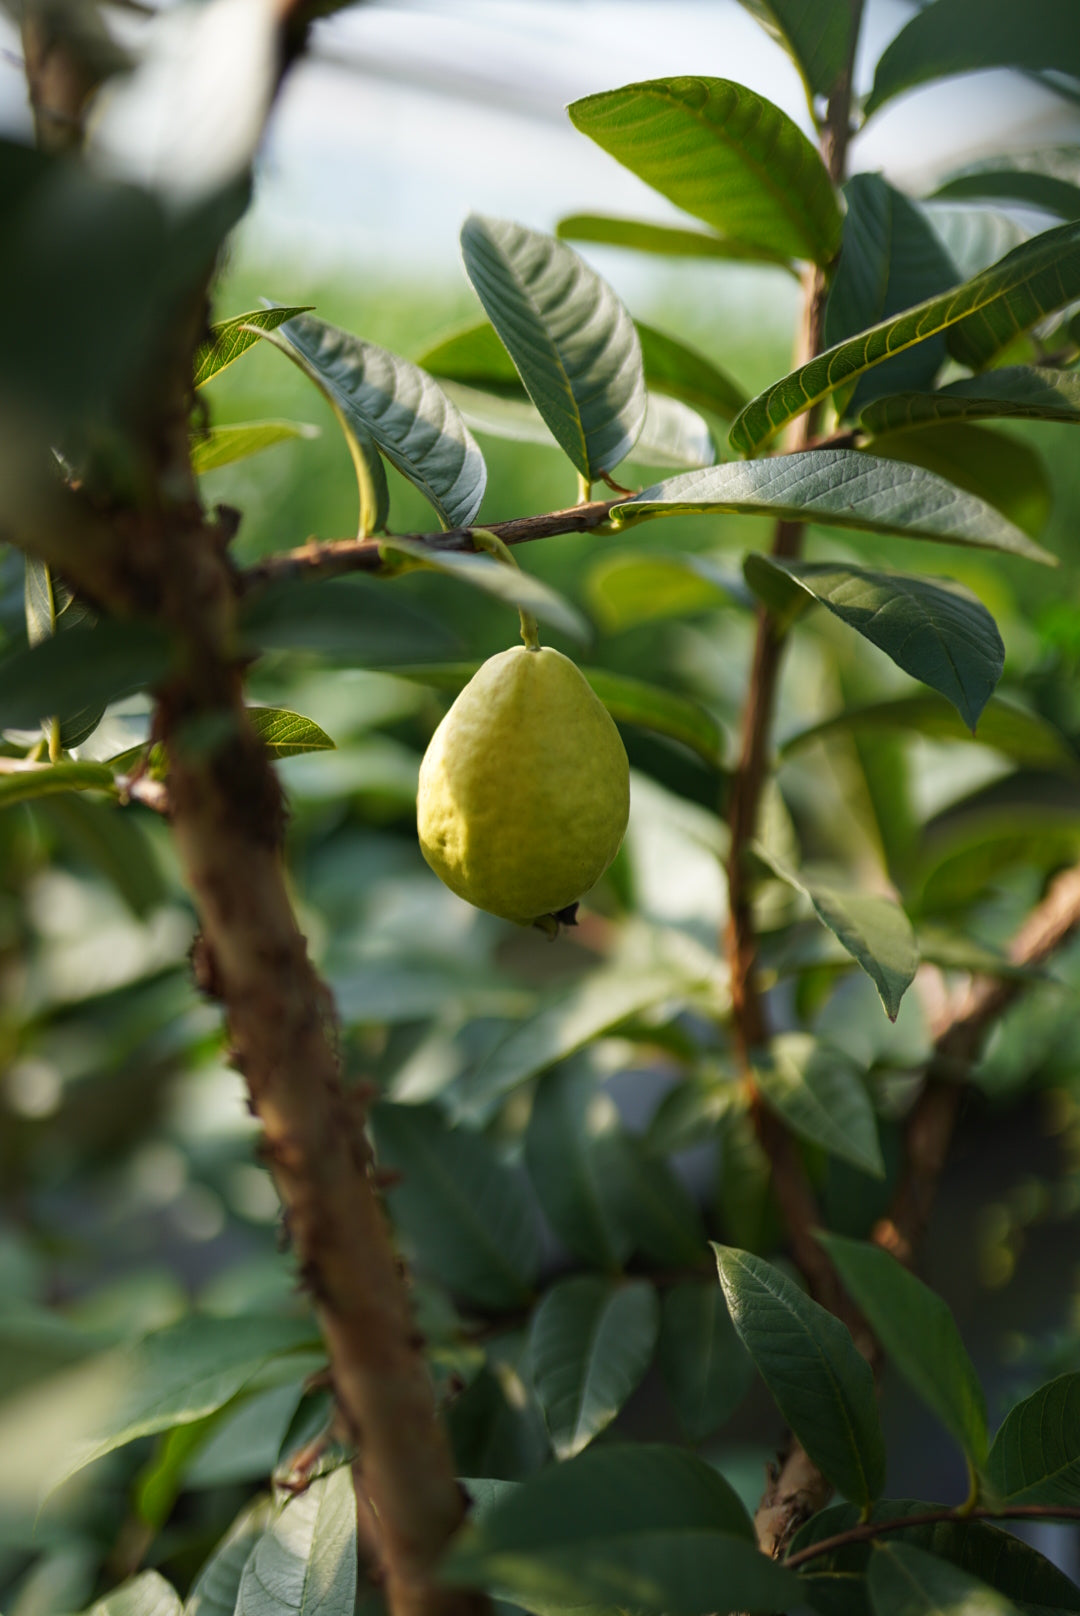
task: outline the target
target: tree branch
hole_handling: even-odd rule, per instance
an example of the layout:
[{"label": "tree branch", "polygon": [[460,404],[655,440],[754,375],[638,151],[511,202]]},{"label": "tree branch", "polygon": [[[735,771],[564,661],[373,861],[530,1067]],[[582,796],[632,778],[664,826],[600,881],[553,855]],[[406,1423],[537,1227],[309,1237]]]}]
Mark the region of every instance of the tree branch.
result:
[{"label": "tree branch", "polygon": [[[380,571],[385,564],[380,554],[380,544],[389,538],[396,537],[422,542],[435,552],[476,552],[479,548],[474,541],[474,528],[468,527],[439,532],[414,533],[309,543],[294,550],[271,556],[238,573],[240,591],[248,592],[277,583],[292,583],[358,572],[372,573]],[[613,506],[622,502],[619,498],[607,501],[593,501],[564,510],[484,525],[484,532],[493,533],[509,546],[567,533],[595,531],[605,524]]]},{"label": "tree branch", "polygon": [[1080,1506],[1046,1506],[1033,1504],[1013,1506],[997,1510],[983,1507],[968,1509],[946,1508],[934,1509],[878,1521],[865,1522],[808,1546],[787,1558],[784,1563],[788,1569],[795,1569],[815,1559],[852,1544],[869,1541],[886,1534],[906,1529],[948,1522],[962,1523],[973,1520],[999,1521],[1008,1519],[1054,1521],[1080,1521]]}]

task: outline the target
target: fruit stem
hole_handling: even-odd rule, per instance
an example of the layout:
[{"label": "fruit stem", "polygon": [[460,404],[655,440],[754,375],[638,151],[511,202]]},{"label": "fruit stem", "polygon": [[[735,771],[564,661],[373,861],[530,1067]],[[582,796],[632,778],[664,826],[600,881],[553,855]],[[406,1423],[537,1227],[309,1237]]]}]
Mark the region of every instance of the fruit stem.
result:
[{"label": "fruit stem", "polygon": [[[490,530],[482,528],[472,528],[471,537],[475,548],[485,551],[506,564],[520,571],[517,561],[503,540]],[[529,651],[539,651],[541,647],[538,636],[538,626],[536,618],[519,605],[519,614],[522,640]]]}]

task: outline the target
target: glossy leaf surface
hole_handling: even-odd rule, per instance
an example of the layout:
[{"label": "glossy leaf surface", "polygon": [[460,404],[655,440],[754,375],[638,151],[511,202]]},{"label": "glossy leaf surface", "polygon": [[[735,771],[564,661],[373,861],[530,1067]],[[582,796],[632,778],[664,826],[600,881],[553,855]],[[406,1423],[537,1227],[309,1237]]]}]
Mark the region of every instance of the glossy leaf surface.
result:
[{"label": "glossy leaf surface", "polygon": [[810,95],[827,97],[846,67],[851,46],[852,11],[846,0],[740,0],[744,6],[788,53],[801,73]]},{"label": "glossy leaf surface", "polygon": [[895,1367],[959,1443],[975,1468],[982,1467],[987,1451],[986,1407],[982,1388],[946,1302],[884,1250],[846,1237],[820,1234],[818,1238],[839,1271],[843,1283],[870,1324]]},{"label": "glossy leaf surface", "polygon": [[663,225],[652,222],[607,215],[575,214],[558,221],[557,232],[560,238],[618,247],[669,257],[698,257],[777,264],[789,268],[789,257],[758,244],[727,235],[710,234],[697,230]]},{"label": "glossy leaf surface", "polygon": [[509,222],[472,216],[462,230],[462,250],[468,274],[488,316],[507,349],[536,408],[581,475],[592,480],[616,466],[634,446],[644,424],[646,403],[640,345],[632,319],[610,287],[570,248],[554,238]]},{"label": "glossy leaf surface", "polygon": [[829,263],[839,245],[841,217],[829,178],[814,147],[785,113],[746,87],[718,78],[682,77],[635,83],[573,102],[568,110],[575,126],[671,201],[722,234],[794,257]]},{"label": "glossy leaf surface", "polygon": [[844,449],[818,449],[746,463],[731,462],[666,480],[613,507],[611,517],[620,524],[642,518],[710,511],[755,514],[1000,550],[1035,560],[1052,561],[1052,557],[992,507],[972,495],[961,495],[943,479],[921,468]]},{"label": "glossy leaf surface", "polygon": [[993,369],[978,376],[962,379],[932,393],[908,393],[878,399],[861,414],[860,425],[871,434],[903,431],[929,424],[956,420],[1029,419],[1080,423],[1080,376],[1076,372],[1020,366]]},{"label": "glossy leaf surface", "polygon": [[1072,1373],[1059,1376],[1016,1405],[1009,1413],[993,1441],[986,1464],[987,1479],[997,1496],[1012,1503],[1077,1506],[1080,1501],[1080,1374]]},{"label": "glossy leaf surface", "polygon": [[1080,37],[1071,0],[1032,0],[1020,8],[1011,0],[941,0],[916,14],[889,44],[877,65],[874,82],[865,110],[870,115],[898,94],[938,79],[993,68],[1051,70],[1080,76]]},{"label": "glossy leaf surface", "polygon": [[977,369],[1041,317],[1080,295],[1080,225],[1069,224],[1037,236],[954,290],[927,301],[825,351],[752,399],[731,427],[730,442],[743,454],[754,454],[792,420],[839,386],[850,384],[877,365],[941,332],[958,328],[949,349],[959,360]]},{"label": "glossy leaf surface", "polygon": [[884,1486],[885,1454],[872,1373],[843,1323],[803,1293],[790,1279],[759,1257],[728,1247],[715,1245],[720,1281],[734,1326],[783,1415],[815,1464],[835,1487],[854,1502],[864,1506],[879,1496]]},{"label": "glossy leaf surface", "polygon": [[891,658],[903,670],[939,692],[954,705],[972,732],[1004,669],[1004,647],[994,620],[979,600],[960,586],[902,574],[891,574],[824,563],[788,562],[757,556],[755,566],[781,572]]},{"label": "glossy leaf surface", "polygon": [[194,386],[200,387],[241,356],[258,341],[262,333],[275,330],[288,320],[309,311],[307,306],[285,306],[272,308],[257,308],[211,326],[209,339],[198,348],[194,362]]}]

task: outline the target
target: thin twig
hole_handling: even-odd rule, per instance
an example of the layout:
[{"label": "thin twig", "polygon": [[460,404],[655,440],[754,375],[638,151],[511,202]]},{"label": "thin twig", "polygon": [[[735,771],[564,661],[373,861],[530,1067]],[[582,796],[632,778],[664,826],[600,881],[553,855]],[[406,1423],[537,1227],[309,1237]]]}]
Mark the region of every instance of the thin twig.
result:
[{"label": "thin twig", "polygon": [[962,1509],[945,1507],[879,1521],[865,1522],[812,1544],[790,1556],[783,1562],[788,1569],[794,1569],[815,1559],[852,1544],[869,1541],[882,1535],[902,1530],[947,1522],[962,1524],[972,1520],[1000,1521],[1008,1519],[1053,1521],[1071,1520],[1080,1522],[1080,1506],[1017,1505],[1000,1509],[981,1507]]},{"label": "thin twig", "polygon": [[[276,583],[305,581],[358,572],[379,572],[385,564],[380,553],[381,536],[313,542],[290,551],[273,555],[237,574],[240,591],[248,592]],[[613,506],[626,501],[616,499],[607,501],[593,501],[564,510],[484,525],[482,531],[493,534],[509,546],[562,534],[595,531],[605,525]],[[392,535],[422,543],[433,551],[475,553],[481,549],[473,537],[479,529],[471,526],[436,533],[428,532]]]}]

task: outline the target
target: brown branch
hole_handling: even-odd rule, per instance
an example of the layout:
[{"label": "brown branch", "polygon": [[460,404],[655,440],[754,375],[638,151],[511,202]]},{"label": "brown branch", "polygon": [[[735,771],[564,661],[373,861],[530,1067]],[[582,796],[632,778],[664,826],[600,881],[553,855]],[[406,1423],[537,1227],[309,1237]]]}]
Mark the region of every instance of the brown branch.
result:
[{"label": "brown branch", "polygon": [[[428,532],[309,543],[296,549],[269,557],[238,574],[240,590],[247,592],[275,583],[291,583],[332,577],[355,572],[376,573],[385,567],[379,545],[395,537],[421,542],[434,551],[475,553],[477,549],[473,536],[476,528],[466,527],[435,533]],[[624,502],[622,498],[608,501],[593,501],[563,510],[486,525],[483,531],[493,533],[509,546],[567,533],[595,531],[605,524],[614,505]]]},{"label": "brown branch", "polygon": [[878,1521],[865,1522],[812,1544],[788,1557],[784,1563],[791,1570],[848,1545],[869,1541],[888,1533],[946,1522],[962,1523],[973,1520],[997,1521],[1009,1519],[1055,1521],[1069,1520],[1080,1521],[1080,1506],[1047,1506],[1034,1504],[1013,1506],[1000,1509],[977,1507],[969,1509],[944,1507]]}]

